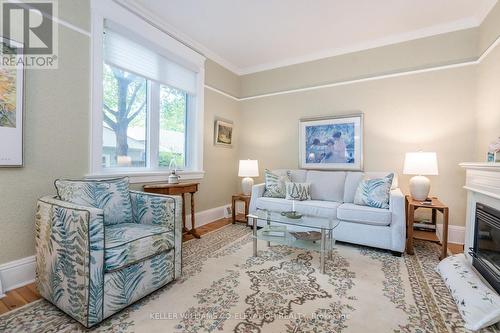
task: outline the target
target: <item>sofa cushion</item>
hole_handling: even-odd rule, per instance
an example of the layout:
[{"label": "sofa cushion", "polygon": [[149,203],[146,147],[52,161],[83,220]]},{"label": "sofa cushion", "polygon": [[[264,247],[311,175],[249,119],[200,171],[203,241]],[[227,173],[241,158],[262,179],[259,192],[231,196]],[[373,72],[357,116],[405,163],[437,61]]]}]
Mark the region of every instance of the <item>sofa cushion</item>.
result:
[{"label": "sofa cushion", "polygon": [[284,174],[278,174],[266,169],[264,179],[265,177],[265,190],[263,194],[264,197],[281,198],[286,198],[286,182],[291,182],[290,173],[289,171]]},{"label": "sofa cushion", "polygon": [[[356,191],[360,182],[365,176],[369,178],[382,178],[393,172],[347,172],[345,183],[345,187],[343,199],[343,202],[348,203],[353,203]],[[391,189],[396,189],[398,186],[398,178],[396,173],[393,173],[394,177],[392,183]]]},{"label": "sofa cushion", "polygon": [[95,180],[56,180],[55,185],[58,195],[61,200],[80,205],[83,205],[103,209],[104,217],[104,224],[109,225],[123,223],[132,223],[133,219],[131,202],[129,192],[129,183],[128,178],[115,178],[117,179]]},{"label": "sofa cushion", "polygon": [[391,213],[388,209],[376,208],[368,206],[363,206],[357,205],[350,203],[344,203],[338,207],[337,212],[337,217],[338,219],[357,223],[373,225],[386,226],[391,223]]},{"label": "sofa cushion", "polygon": [[306,181],[311,184],[311,188],[310,192],[312,200],[323,200],[328,201],[343,202],[346,172],[340,171],[308,171],[307,174]]},{"label": "sofa cushion", "polygon": [[[301,214],[325,217],[335,217],[337,213],[337,208],[341,203],[336,202],[313,200],[308,200],[306,201],[295,201],[295,210]],[[290,211],[292,208],[292,201],[284,199],[260,197],[256,201],[256,209],[262,209],[269,210],[279,212],[286,211]]]},{"label": "sofa cushion", "polygon": [[272,172],[278,175],[282,176],[288,174],[289,174],[290,178],[291,178],[291,182],[295,182],[299,183],[306,182],[306,180],[307,170],[295,169],[290,170],[288,169],[275,169],[277,170],[272,170]]},{"label": "sofa cushion", "polygon": [[174,246],[174,231],[170,230],[165,226],[131,223],[124,223],[105,227],[105,271],[109,272],[129,265],[159,253],[172,249]]}]

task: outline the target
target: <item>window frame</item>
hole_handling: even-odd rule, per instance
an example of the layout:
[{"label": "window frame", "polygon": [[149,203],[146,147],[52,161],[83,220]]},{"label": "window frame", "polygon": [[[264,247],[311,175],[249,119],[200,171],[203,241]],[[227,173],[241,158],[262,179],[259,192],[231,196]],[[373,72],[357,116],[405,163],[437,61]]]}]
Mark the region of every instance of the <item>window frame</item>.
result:
[{"label": "window frame", "polygon": [[[196,94],[187,94],[185,164],[185,168],[178,172],[184,180],[199,179],[204,177],[203,164],[204,96],[204,57],[114,2],[104,0],[92,0],[91,4],[92,16],[91,67],[91,97],[90,148],[90,172],[85,178],[102,178],[122,176],[129,176],[131,183],[139,183],[155,181],[164,181],[167,175],[172,171],[167,168],[154,167],[150,165],[158,160],[158,156],[154,156],[159,150],[159,140],[148,140],[147,149],[146,167],[106,168],[101,167],[102,157],[102,148],[103,120],[102,112],[103,98],[103,67],[104,63],[103,46],[103,36],[105,20],[119,26],[121,22],[127,22],[127,27],[149,43],[153,43],[171,55],[170,59],[196,73]],[[159,131],[155,134],[152,130],[152,122],[155,116],[159,117],[159,112],[151,118],[152,113],[147,110],[148,123],[148,139],[152,138],[150,134],[159,136]],[[152,89],[160,89],[160,83],[151,84],[152,81],[148,80],[151,85],[148,94],[150,109],[152,103],[158,103],[158,111],[160,101],[155,101],[150,98],[153,94]]]}]

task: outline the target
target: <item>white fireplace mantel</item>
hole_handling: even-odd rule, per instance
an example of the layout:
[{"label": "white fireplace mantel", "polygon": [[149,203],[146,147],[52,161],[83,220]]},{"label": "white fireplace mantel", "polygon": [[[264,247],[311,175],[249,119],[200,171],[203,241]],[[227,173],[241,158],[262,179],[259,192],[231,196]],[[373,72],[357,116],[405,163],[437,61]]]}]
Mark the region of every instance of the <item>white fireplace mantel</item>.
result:
[{"label": "white fireplace mantel", "polygon": [[468,190],[467,201],[466,228],[465,233],[465,244],[464,251],[470,261],[473,259],[468,254],[469,248],[473,246],[475,221],[475,215],[476,203],[480,202],[481,203],[500,210],[500,163],[480,163],[468,162],[466,163],[461,163],[460,166],[466,169],[466,179],[464,189]]}]

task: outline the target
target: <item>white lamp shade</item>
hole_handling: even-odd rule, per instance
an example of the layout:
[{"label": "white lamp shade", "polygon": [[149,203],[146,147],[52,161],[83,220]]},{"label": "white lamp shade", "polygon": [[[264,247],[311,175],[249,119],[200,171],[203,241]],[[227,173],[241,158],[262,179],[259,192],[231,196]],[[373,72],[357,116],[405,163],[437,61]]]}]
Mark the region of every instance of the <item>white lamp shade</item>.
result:
[{"label": "white lamp shade", "polygon": [[258,177],[259,175],[258,162],[257,160],[240,160],[239,163],[239,169],[238,176],[241,177]]},{"label": "white lamp shade", "polygon": [[438,169],[437,156],[435,152],[408,152],[405,157],[403,173],[409,175],[438,175]]}]

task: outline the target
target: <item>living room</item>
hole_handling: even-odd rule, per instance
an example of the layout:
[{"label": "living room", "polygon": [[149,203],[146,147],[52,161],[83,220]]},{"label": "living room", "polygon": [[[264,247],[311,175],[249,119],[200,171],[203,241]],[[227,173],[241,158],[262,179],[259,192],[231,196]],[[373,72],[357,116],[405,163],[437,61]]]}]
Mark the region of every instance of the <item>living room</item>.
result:
[{"label": "living room", "polygon": [[0,85],[0,332],[108,331],[119,332],[441,332],[499,332],[500,308],[499,286],[500,258],[500,4],[494,0],[386,1],[289,0],[261,1],[46,0],[42,1],[2,1],[2,61]]}]

